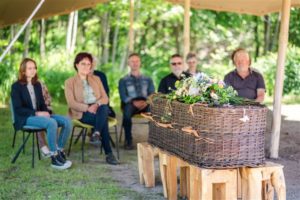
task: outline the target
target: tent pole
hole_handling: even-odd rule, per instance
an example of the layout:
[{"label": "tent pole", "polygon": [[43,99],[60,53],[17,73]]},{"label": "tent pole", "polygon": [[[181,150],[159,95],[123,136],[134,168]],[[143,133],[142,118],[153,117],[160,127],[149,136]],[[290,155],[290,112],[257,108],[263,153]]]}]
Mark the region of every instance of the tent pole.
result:
[{"label": "tent pole", "polygon": [[131,52],[131,54],[134,50],[134,0],[130,0],[130,21],[129,36],[129,52]]},{"label": "tent pole", "polygon": [[[190,50],[190,0],[185,0],[184,9],[184,40],[184,56],[184,60],[185,60],[187,55]],[[187,66],[185,65],[186,70],[187,70]]]},{"label": "tent pole", "polygon": [[273,104],[273,114],[272,131],[271,136],[270,157],[273,158],[278,158],[279,146],[280,137],[281,117],[281,104],[283,88],[284,76],[285,60],[288,41],[289,24],[290,12],[291,0],[282,0],[281,22],[280,29],[279,42],[279,46],[277,62],[277,70],[276,75],[275,88]]},{"label": "tent pole", "polygon": [[2,61],[11,48],[19,37],[23,32],[24,30],[31,21],[34,16],[38,11],[45,1],[46,0],[41,0],[34,10],[33,11],[29,17],[18,32],[8,45],[5,50],[0,57],[0,62],[2,62]]}]

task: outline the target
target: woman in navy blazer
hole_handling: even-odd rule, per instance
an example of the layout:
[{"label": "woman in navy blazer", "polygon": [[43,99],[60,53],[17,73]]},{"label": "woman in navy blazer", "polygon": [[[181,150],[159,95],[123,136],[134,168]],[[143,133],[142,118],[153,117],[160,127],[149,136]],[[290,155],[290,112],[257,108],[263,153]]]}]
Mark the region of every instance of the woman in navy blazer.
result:
[{"label": "woman in navy blazer", "polygon": [[[66,143],[71,130],[71,122],[69,118],[64,116],[56,115],[51,115],[45,103],[42,93],[42,88],[40,82],[38,81],[37,70],[36,62],[29,58],[25,58],[20,64],[18,80],[12,86],[11,95],[15,121],[14,124],[16,130],[21,130],[25,126],[31,126],[39,128],[47,129],[47,138],[51,156],[51,166],[56,169],[66,169],[70,167],[72,163],[66,159],[65,153],[63,151],[64,146]],[[57,141],[57,135],[58,127],[61,127],[61,130]]]}]

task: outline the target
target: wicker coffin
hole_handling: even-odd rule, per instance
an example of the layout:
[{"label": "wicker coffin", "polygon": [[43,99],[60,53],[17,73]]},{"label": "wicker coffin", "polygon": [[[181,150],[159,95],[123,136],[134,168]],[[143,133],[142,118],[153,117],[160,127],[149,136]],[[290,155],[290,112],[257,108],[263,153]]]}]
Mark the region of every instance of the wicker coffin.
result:
[{"label": "wicker coffin", "polygon": [[[214,108],[201,105],[189,105],[174,101],[168,107],[172,114],[171,121],[175,128],[172,129],[160,127],[155,122],[150,123],[149,141],[150,143],[174,154],[191,163],[198,165],[199,167],[214,168],[226,168],[246,166],[257,166],[263,164],[265,160],[264,149],[264,136],[266,129],[266,117],[267,109],[262,106],[244,106],[220,108]],[[167,104],[166,99],[156,99],[151,106],[151,113],[158,119],[165,114],[164,111]],[[185,127],[190,126],[197,131],[200,137],[196,137],[193,135],[183,132],[180,127]]]}]

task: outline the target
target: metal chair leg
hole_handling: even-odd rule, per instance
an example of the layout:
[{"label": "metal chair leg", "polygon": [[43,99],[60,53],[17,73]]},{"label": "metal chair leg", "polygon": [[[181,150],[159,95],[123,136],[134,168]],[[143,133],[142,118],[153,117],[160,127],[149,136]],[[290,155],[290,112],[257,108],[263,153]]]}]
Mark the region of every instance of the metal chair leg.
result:
[{"label": "metal chair leg", "polygon": [[116,145],[117,157],[119,160],[119,143],[118,136],[117,125],[115,125],[114,128],[115,128],[116,140]]},{"label": "metal chair leg", "polygon": [[19,149],[18,150],[16,154],[12,160],[11,164],[12,163],[16,163],[15,162],[19,156],[19,155],[25,146],[25,145],[29,138],[30,134],[28,134],[26,138],[25,138],[23,143]]},{"label": "metal chair leg", "polygon": [[123,128],[123,122],[121,123],[120,132],[119,139],[119,143],[122,142],[122,138]]},{"label": "metal chair leg", "polygon": [[[22,130],[23,134],[23,143],[24,143],[25,137],[25,132],[23,131]],[[23,152],[24,155],[25,153],[25,145],[24,145]]]},{"label": "metal chair leg", "polygon": [[69,156],[70,155],[72,143],[75,129],[77,127],[74,126],[72,130],[71,138],[70,139],[68,151],[67,155]]},{"label": "metal chair leg", "polygon": [[35,156],[35,143],[34,139],[35,141],[35,136],[36,132],[32,132],[31,135],[32,133],[32,168],[34,168]]},{"label": "metal chair leg", "polygon": [[15,146],[15,141],[17,132],[18,131],[14,130],[14,135],[13,137],[12,148],[16,147]]},{"label": "metal chair leg", "polygon": [[85,128],[83,129],[82,138],[82,144],[81,148],[82,152],[82,163],[84,163],[84,149],[85,139],[87,131],[87,129]]},{"label": "metal chair leg", "polygon": [[78,141],[82,135],[83,129],[84,128],[82,128],[79,134],[76,138],[74,142],[74,144],[77,144]]},{"label": "metal chair leg", "polygon": [[37,143],[36,141],[37,145],[38,155],[39,160],[41,160],[40,148],[39,144],[38,135],[40,133],[36,132],[35,133],[36,139]]}]

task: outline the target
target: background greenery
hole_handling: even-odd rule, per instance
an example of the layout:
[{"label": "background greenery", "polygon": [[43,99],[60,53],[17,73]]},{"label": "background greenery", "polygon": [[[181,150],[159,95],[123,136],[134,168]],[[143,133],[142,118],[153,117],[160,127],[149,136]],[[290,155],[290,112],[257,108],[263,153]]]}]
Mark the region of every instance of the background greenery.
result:
[{"label": "background greenery", "polygon": [[[129,2],[125,0],[115,0],[105,4],[100,4],[94,8],[78,11],[78,23],[72,24],[77,28],[74,49],[70,50],[66,43],[68,39],[70,20],[70,15],[57,16],[42,20],[33,21],[31,25],[27,30],[28,34],[24,33],[16,43],[11,51],[0,65],[0,101],[2,105],[8,102],[11,84],[16,79],[18,67],[22,57],[28,56],[37,60],[40,79],[46,83],[55,101],[64,102],[64,81],[75,73],[71,64],[77,52],[84,51],[91,52],[98,60],[98,68],[107,74],[111,92],[111,103],[114,107],[119,105],[119,97],[117,89],[118,80],[127,73],[126,59],[128,52]],[[205,10],[191,10],[191,50],[197,53],[199,60],[199,68],[210,75],[222,79],[224,75],[234,68],[230,60],[230,53],[237,47],[243,47],[250,51],[253,59],[253,66],[263,73],[265,78],[270,102],[274,89],[276,64],[279,17],[277,13],[259,17],[222,12],[217,12]],[[145,74],[152,77],[157,88],[160,79],[169,72],[168,59],[171,54],[183,52],[183,7],[169,4],[161,0],[144,0],[136,2],[135,17],[135,51],[141,53],[143,65],[142,69]],[[299,37],[300,25],[300,9],[292,9],[291,14],[289,46],[285,71],[284,96],[293,97],[299,95],[300,91],[300,55],[300,41]],[[14,25],[0,29],[0,53],[6,47],[21,25]]]}]

